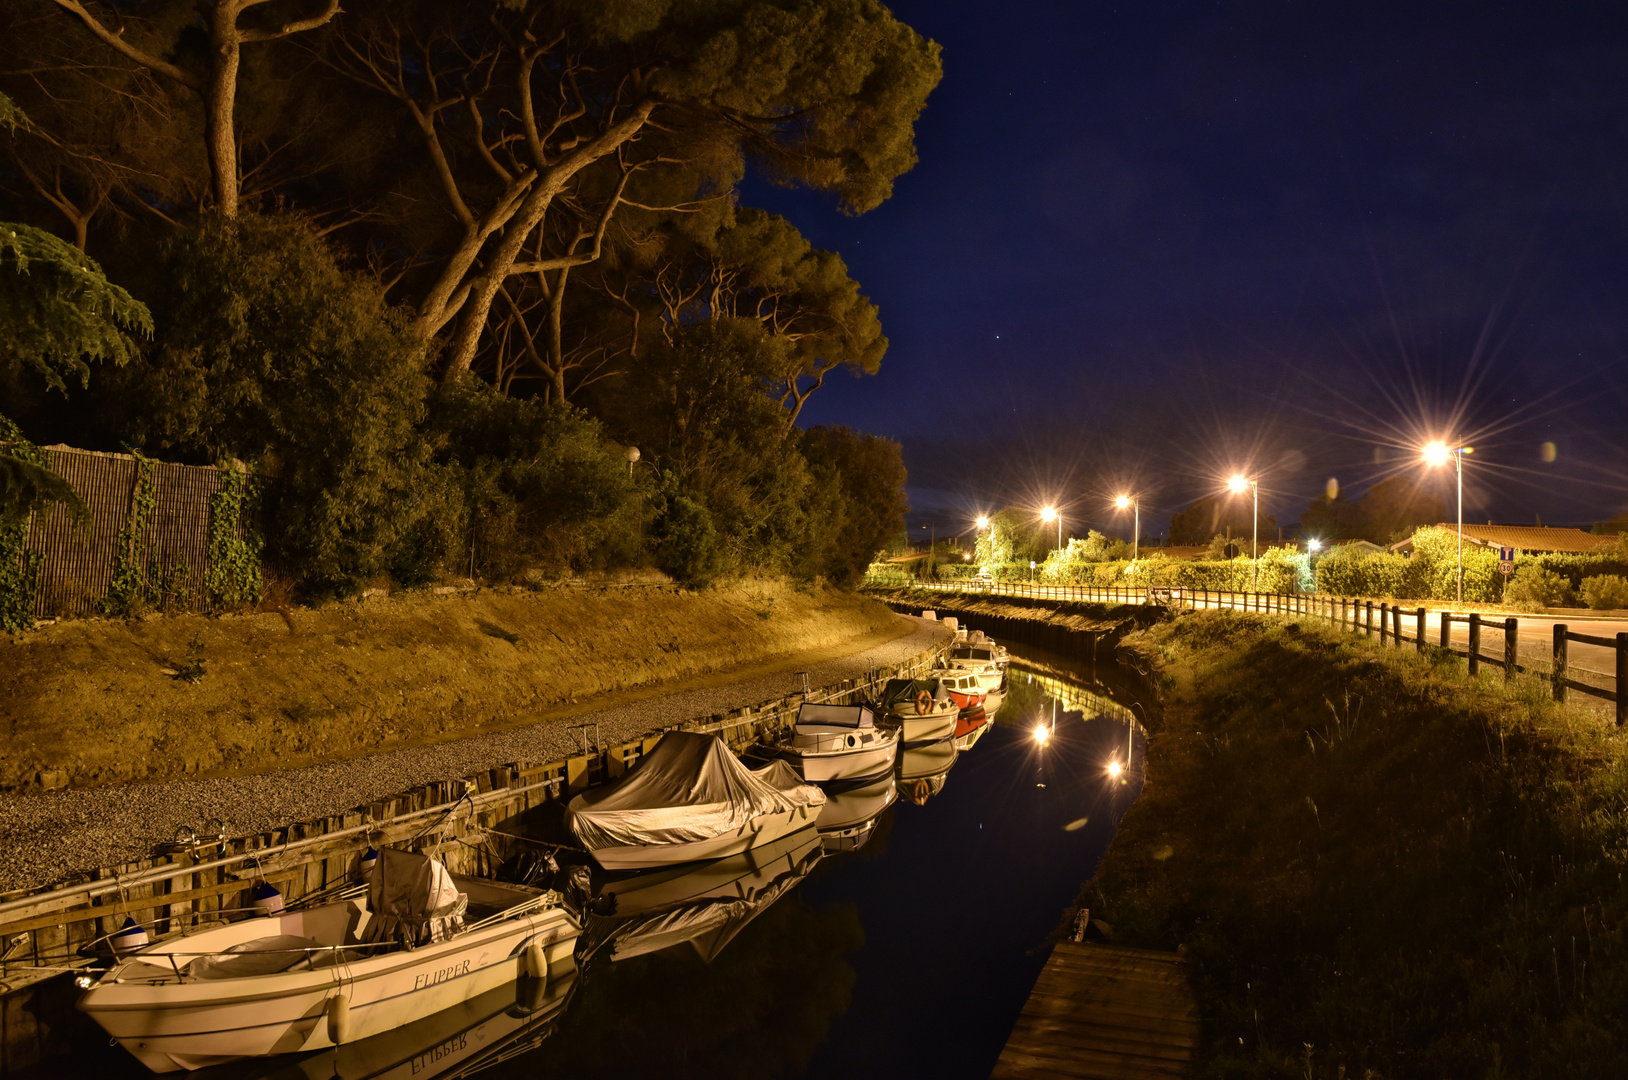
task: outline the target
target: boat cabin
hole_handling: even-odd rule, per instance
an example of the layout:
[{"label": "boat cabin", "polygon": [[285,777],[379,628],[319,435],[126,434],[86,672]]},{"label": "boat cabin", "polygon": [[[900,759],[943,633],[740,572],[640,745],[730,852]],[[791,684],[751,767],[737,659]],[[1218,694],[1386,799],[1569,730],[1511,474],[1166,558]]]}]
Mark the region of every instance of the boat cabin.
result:
[{"label": "boat cabin", "polygon": [[853,733],[875,728],[873,711],[866,705],[805,704],[800,705],[795,727],[799,733]]}]

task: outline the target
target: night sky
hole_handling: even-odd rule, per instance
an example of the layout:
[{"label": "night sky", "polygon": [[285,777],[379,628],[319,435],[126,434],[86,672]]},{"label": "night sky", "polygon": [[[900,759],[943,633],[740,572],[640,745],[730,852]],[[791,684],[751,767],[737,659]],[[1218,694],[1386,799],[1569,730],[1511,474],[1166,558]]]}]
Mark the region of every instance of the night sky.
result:
[{"label": "night sky", "polygon": [[1145,535],[1164,532],[1170,515],[1241,469],[1261,477],[1262,510],[1291,525],[1332,477],[1352,499],[1378,479],[1401,472],[1452,496],[1446,479],[1417,465],[1419,443],[1455,433],[1476,449],[1467,466],[1465,520],[1586,525],[1628,509],[1628,27],[1621,6],[1608,4],[1007,3],[900,0],[892,10],[944,48],[945,75],[918,127],[919,164],[881,209],[851,220],[818,197],[750,184],[745,200],[787,214],[816,245],[838,251],[880,311],[892,345],[877,378],[834,377],[804,412],[805,423],[844,423],[901,440],[911,475],[912,520],[954,534],[990,507],[1063,502],[1070,530],[1130,531],[1107,505],[1119,489],[1143,493]]}]

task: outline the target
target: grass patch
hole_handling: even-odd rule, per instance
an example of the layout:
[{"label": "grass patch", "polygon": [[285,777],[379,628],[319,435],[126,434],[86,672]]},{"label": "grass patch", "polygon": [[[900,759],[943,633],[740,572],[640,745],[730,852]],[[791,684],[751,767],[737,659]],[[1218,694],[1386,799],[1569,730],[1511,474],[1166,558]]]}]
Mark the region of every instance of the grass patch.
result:
[{"label": "grass patch", "polygon": [[1506,685],[1499,671],[1472,682],[1454,657],[1389,649],[1324,626],[1221,611],[1188,613],[1130,639],[1158,669],[1167,690],[1163,730],[1151,743],[1147,785],[1082,901],[1113,925],[1122,944],[1187,950],[1204,1024],[1199,1075],[1210,1077],[1618,1077],[1628,1057],[1628,955],[1623,934],[1628,918],[1628,777],[1621,734],[1600,711],[1553,704],[1546,685],[1526,678]]}]

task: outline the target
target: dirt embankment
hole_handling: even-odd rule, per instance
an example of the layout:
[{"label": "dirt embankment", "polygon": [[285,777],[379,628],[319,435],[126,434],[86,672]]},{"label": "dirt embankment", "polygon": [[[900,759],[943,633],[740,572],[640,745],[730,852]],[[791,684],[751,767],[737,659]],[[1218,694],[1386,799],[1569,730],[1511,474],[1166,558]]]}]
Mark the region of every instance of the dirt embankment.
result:
[{"label": "dirt embankment", "polygon": [[906,633],[910,627],[874,600],[825,590],[802,591],[778,582],[749,582],[698,592],[668,586],[497,591],[439,598],[418,594],[256,615],[66,622],[0,641],[0,790],[103,784],[195,774],[267,771],[404,746],[428,744],[567,715],[590,698],[696,679],[789,657],[862,648]]}]

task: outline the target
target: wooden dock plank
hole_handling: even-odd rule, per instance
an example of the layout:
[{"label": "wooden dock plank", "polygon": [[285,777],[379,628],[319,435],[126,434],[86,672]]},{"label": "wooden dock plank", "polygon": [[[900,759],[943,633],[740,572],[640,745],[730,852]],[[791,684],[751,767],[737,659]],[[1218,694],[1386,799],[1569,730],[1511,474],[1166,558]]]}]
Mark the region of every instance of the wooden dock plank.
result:
[{"label": "wooden dock plank", "polygon": [[1198,1016],[1184,964],[1175,954],[1105,945],[1062,942],[1054,948],[991,1075],[998,1080],[1126,1080],[1137,1077],[1187,1077],[1199,1032]]}]

